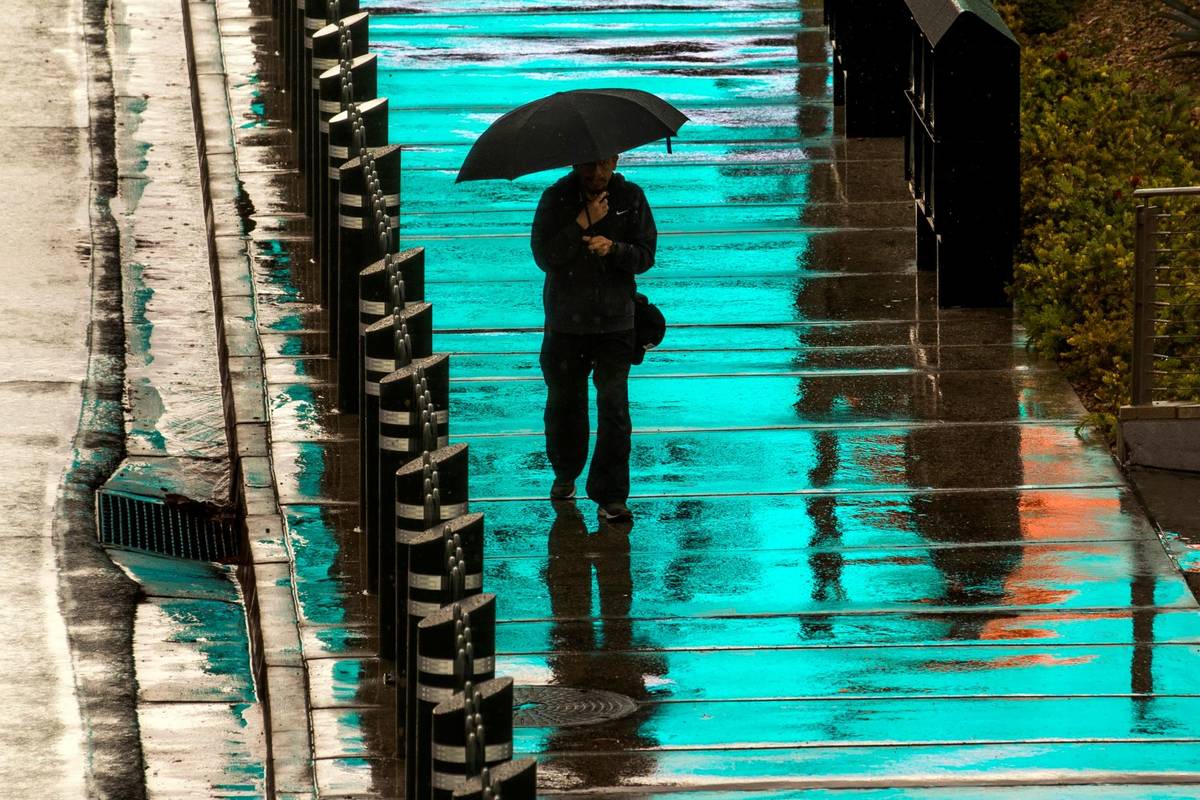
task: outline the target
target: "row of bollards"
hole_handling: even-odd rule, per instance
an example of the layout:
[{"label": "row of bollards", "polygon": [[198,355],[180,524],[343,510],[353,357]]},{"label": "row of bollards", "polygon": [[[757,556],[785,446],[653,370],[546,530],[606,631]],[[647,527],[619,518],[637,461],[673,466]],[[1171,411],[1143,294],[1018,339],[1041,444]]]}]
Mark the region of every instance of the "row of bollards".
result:
[{"label": "row of bollards", "polygon": [[358,415],[360,439],[360,527],[365,540],[367,589],[379,599],[379,657],[392,665],[398,688],[397,743],[403,742],[407,798],[533,798],[536,791],[536,761],[513,759],[513,683],[495,675],[496,597],[483,592],[484,519],[468,510],[468,446],[449,442],[449,356],[433,352],[432,305],[424,301],[425,252],[420,248],[399,251],[401,147],[388,144],[388,103],[378,95],[378,60],[368,49],[369,15],[351,0],[272,0],[284,89],[291,98],[291,122],[312,230],[312,267],[320,271],[321,300],[329,315],[330,351],[337,361],[337,408]]}]

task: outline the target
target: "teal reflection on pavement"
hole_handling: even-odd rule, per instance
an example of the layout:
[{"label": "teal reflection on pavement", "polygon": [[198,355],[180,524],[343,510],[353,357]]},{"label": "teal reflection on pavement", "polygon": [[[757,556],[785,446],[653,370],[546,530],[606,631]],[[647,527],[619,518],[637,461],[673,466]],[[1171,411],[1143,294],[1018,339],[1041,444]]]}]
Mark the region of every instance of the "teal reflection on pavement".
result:
[{"label": "teal reflection on pavement", "polygon": [[[472,506],[488,518],[486,588],[499,594],[498,669],[521,683],[601,688],[627,694],[640,704],[631,717],[589,728],[518,729],[517,750],[540,754],[543,783],[561,790],[605,789],[650,796],[660,787],[737,789],[777,780],[846,780],[847,797],[940,797],[938,789],[849,791],[870,779],[982,782],[987,776],[1071,775],[1191,769],[1199,698],[1188,684],[1200,654],[1194,601],[1104,450],[1075,436],[1082,407],[1060,376],[1026,352],[1009,316],[938,311],[934,276],[915,271],[911,209],[898,142],[845,140],[835,129],[829,49],[819,2],[619,0],[601,7],[556,0],[437,0],[417,8],[373,0],[372,48],[380,54],[380,93],[390,97],[390,141],[406,145],[400,237],[427,250],[427,298],[435,302],[436,349],[452,353],[451,435],[470,444]],[[675,102],[692,118],[669,155],[660,142],[623,155],[620,170],[645,189],[660,227],[658,263],[638,283],[667,312],[669,337],[631,379],[633,528],[599,525],[589,501],[555,509],[543,499],[551,477],[540,433],[544,390],[537,365],[542,277],[530,259],[527,227],[540,193],[558,174],[455,185],[454,175],[471,142],[505,110],[556,90],[617,85],[645,89]],[[1000,789],[968,795],[1007,797]]]}]

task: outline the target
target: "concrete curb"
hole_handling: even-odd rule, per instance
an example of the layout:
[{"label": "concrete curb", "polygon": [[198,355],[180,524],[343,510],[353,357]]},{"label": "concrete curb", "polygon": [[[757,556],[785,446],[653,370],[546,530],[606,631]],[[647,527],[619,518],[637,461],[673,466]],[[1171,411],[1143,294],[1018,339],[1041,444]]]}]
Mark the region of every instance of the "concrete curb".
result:
[{"label": "concrete curb", "polygon": [[216,308],[220,316],[223,382],[240,500],[245,514],[244,556],[236,571],[245,596],[252,662],[264,715],[268,753],[267,796],[315,796],[306,684],[289,555],[271,466],[263,352],[256,326],[256,304],[249,253],[238,208],[238,167],[221,43],[220,14],[215,0],[182,0],[208,231]]}]

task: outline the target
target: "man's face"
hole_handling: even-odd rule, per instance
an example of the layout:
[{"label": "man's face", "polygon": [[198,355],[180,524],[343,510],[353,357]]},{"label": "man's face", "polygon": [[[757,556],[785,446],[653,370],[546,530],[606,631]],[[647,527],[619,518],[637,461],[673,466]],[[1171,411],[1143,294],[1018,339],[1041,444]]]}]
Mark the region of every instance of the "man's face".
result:
[{"label": "man's face", "polygon": [[574,165],[573,169],[577,175],[583,188],[590,194],[597,194],[605,190],[614,172],[617,162],[617,157],[613,156],[600,161]]}]

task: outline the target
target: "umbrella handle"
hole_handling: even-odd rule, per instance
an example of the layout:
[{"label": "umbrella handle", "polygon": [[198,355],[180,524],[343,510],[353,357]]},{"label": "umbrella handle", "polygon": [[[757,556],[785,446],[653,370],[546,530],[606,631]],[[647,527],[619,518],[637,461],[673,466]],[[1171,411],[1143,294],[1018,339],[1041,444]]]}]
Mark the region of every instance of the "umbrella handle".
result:
[{"label": "umbrella handle", "polygon": [[672,153],[672,149],[671,136],[668,135],[666,138],[666,143],[667,153],[670,154]]}]

